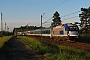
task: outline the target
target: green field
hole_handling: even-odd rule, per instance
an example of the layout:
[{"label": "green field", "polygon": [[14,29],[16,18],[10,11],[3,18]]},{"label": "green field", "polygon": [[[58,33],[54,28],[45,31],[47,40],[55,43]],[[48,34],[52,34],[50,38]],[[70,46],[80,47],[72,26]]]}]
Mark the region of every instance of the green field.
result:
[{"label": "green field", "polygon": [[36,52],[38,54],[43,57],[46,57],[47,60],[89,60],[90,58],[90,52],[85,51],[80,49],[76,49],[76,48],[62,45],[58,45],[56,44],[43,41],[42,42],[33,38],[26,37],[22,36],[24,37],[21,36],[19,36],[17,37],[24,41],[32,47],[32,50],[33,48]]},{"label": "green field", "polygon": [[6,42],[13,36],[2,36],[4,37],[0,37],[0,48],[2,48],[5,42]]}]

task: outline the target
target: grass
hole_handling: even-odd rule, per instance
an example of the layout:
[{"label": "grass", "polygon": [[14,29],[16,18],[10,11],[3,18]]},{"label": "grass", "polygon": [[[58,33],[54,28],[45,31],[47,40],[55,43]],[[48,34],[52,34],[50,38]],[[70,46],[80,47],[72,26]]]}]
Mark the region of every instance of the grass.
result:
[{"label": "grass", "polygon": [[6,42],[12,37],[10,36],[2,36],[4,37],[0,37],[0,48],[2,48],[5,42]]},{"label": "grass", "polygon": [[62,45],[58,45],[53,43],[42,41],[41,43],[40,41],[33,38],[25,37],[18,36],[20,37],[17,37],[23,40],[33,48],[36,52],[37,53],[41,55],[46,57],[47,59],[48,60],[89,60],[90,58],[90,52],[85,51],[80,49],[76,49],[73,47],[66,46]]}]

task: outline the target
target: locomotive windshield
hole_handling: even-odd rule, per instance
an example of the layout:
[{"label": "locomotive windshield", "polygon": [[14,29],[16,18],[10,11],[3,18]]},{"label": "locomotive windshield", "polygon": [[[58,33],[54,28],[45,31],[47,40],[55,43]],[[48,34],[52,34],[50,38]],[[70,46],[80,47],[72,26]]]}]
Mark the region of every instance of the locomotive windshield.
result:
[{"label": "locomotive windshield", "polygon": [[76,26],[69,26],[69,30],[72,31],[78,31],[80,29]]}]

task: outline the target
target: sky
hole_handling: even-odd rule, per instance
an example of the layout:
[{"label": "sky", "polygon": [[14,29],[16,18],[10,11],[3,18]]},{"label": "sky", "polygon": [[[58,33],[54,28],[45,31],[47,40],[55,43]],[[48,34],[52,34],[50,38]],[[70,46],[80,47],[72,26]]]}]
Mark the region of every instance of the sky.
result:
[{"label": "sky", "polygon": [[[41,22],[40,24],[41,19],[41,15],[43,15],[43,19],[42,17],[43,22],[47,21],[48,19],[48,22],[44,23],[43,26],[49,27],[51,22],[52,22],[51,16],[52,18],[53,16],[53,14],[57,11],[59,12],[61,19],[62,23],[69,23],[80,22],[79,13],[80,15],[81,11],[80,9],[83,7],[84,8],[88,8],[90,5],[90,0],[0,0],[0,13],[4,14],[3,15],[2,17],[3,25],[3,30],[5,30],[5,23],[6,21],[6,26],[10,27],[9,28],[9,31],[13,31],[14,28],[17,28],[22,26],[26,26],[28,24],[30,26],[40,26]],[[0,31],[1,29],[1,18],[0,20]]]}]

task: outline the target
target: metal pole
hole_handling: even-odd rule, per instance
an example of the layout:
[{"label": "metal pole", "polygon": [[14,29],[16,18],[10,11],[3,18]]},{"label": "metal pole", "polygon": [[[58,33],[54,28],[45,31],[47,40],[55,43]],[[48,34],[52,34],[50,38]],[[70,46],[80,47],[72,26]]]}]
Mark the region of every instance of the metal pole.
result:
[{"label": "metal pole", "polygon": [[27,32],[28,30],[28,23],[27,25]]},{"label": "metal pole", "polygon": [[41,41],[42,39],[42,14],[41,16]]},{"label": "metal pole", "polygon": [[26,28],[27,32],[28,35],[29,27],[28,25],[31,24],[29,22],[26,26],[27,30]]},{"label": "metal pole", "polygon": [[5,23],[5,32],[6,30],[6,21]]},{"label": "metal pole", "polygon": [[27,37],[27,41],[28,39],[28,23],[26,27],[27,27],[26,35]]},{"label": "metal pole", "polygon": [[44,12],[42,16],[41,14],[41,40],[43,40],[42,33],[42,19],[45,13]]},{"label": "metal pole", "polygon": [[6,21],[5,23],[5,36],[6,34]]},{"label": "metal pole", "polygon": [[3,27],[2,18],[2,12],[1,14],[1,31],[3,31]]},{"label": "metal pole", "polygon": [[53,33],[53,29],[52,22],[51,23],[51,37],[49,38],[52,38]]}]

